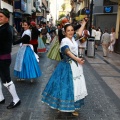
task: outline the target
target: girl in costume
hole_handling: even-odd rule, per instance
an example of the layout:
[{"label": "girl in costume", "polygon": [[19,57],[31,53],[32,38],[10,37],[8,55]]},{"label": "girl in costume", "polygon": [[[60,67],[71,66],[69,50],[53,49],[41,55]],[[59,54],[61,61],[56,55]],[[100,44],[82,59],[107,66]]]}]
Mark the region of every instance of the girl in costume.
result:
[{"label": "girl in costume", "polygon": [[41,76],[41,72],[38,62],[39,62],[38,55],[34,52],[33,47],[31,44],[29,44],[31,37],[31,32],[29,28],[30,28],[30,23],[28,22],[24,22],[24,31],[22,35],[21,39],[17,40],[19,41],[14,42],[14,45],[20,43],[21,43],[20,49],[18,51],[15,64],[14,69],[14,75],[19,78],[22,79],[30,79],[37,78]]},{"label": "girl in costume", "polygon": [[65,37],[63,30],[64,29],[63,26],[66,25],[64,24],[68,22],[67,18],[66,18],[61,21],[61,25],[62,27],[58,29],[57,35],[55,32],[55,36],[52,41],[50,50],[48,51],[47,56],[48,58],[58,61],[60,61],[62,57],[61,58],[60,48],[60,44],[61,40]]},{"label": "girl in costume", "polygon": [[47,57],[54,60],[59,61],[61,60],[60,54],[59,49],[60,51],[59,46],[60,48],[58,36],[56,35],[53,40],[51,44],[52,44],[50,49],[47,54]]},{"label": "girl in costume", "polygon": [[[84,103],[84,98],[88,95],[86,87],[85,80],[83,72],[82,64],[84,64],[84,60],[83,59],[78,57],[78,42],[76,41],[75,40],[73,36],[74,34],[74,29],[72,25],[70,24],[66,24],[64,28],[65,34],[66,37],[62,39],[60,46],[60,50],[62,54],[63,58],[58,65],[54,71],[47,84],[43,92],[42,93],[42,102],[43,102],[49,105],[51,108],[56,109],[63,112],[72,112],[72,114],[78,116],[78,112],[75,111],[78,110],[79,110]],[[81,37],[85,24],[86,26],[86,21],[84,20],[82,25],[79,30],[79,34]]]},{"label": "girl in costume", "polygon": [[42,53],[46,52],[46,48],[43,42],[42,38],[42,34],[40,32],[40,36],[38,36],[38,46],[37,51],[38,53]]},{"label": "girl in costume", "polygon": [[34,48],[34,52],[37,54],[38,40],[38,36],[40,35],[40,31],[37,29],[36,24],[34,21],[31,21],[30,25],[31,23],[31,38],[30,43],[33,47]]}]

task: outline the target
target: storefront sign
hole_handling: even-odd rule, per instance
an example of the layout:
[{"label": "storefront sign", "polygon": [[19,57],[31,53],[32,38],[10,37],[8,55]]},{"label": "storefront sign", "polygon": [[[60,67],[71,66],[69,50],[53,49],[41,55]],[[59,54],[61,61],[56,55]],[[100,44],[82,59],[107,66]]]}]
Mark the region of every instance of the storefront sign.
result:
[{"label": "storefront sign", "polygon": [[105,6],[104,9],[104,13],[112,13],[113,11],[113,6]]},{"label": "storefront sign", "polygon": [[36,16],[43,16],[43,13],[36,13]]}]

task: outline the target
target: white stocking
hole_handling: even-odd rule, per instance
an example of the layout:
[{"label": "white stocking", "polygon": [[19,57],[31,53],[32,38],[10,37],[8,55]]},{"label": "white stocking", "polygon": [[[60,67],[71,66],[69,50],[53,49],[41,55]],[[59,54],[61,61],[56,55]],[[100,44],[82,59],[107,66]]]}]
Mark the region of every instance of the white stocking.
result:
[{"label": "white stocking", "polygon": [[2,88],[1,79],[0,82],[0,101],[4,100],[4,97],[2,92]]},{"label": "white stocking", "polygon": [[12,81],[3,85],[6,87],[7,87],[13,98],[13,101],[15,104],[20,100],[16,92],[15,86],[13,82]]}]

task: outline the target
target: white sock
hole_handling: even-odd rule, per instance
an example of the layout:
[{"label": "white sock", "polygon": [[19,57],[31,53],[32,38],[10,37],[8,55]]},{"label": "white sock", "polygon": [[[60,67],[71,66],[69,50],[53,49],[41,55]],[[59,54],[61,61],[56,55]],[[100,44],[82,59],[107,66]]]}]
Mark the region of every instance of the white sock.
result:
[{"label": "white sock", "polygon": [[5,83],[8,85],[4,85],[7,87],[13,98],[13,101],[15,104],[20,100],[16,92],[15,86],[13,82],[12,81],[8,83]]},{"label": "white sock", "polygon": [[0,101],[4,100],[4,97],[2,92],[2,88],[1,79],[0,82]]}]

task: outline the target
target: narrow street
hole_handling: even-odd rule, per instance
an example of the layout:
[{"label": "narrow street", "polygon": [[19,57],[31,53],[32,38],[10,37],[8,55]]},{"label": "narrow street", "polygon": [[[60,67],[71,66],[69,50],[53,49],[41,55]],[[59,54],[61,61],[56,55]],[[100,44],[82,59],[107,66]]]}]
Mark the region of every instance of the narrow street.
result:
[{"label": "narrow street", "polygon": [[[101,49],[96,52],[96,58],[91,58],[85,57],[86,61],[83,67],[84,67],[84,73],[86,81],[88,91],[88,95],[85,100],[85,106],[83,106],[79,112],[79,116],[77,117],[73,116],[69,113],[60,113],[50,108],[45,103],[44,105],[41,101],[41,94],[52,73],[58,62],[51,60],[46,57],[46,53],[41,55],[40,56],[40,60],[39,64],[42,72],[42,76],[39,78],[34,80],[33,84],[28,80],[21,81],[17,81],[15,77],[13,75],[13,71],[16,55],[17,49],[18,51],[19,46],[13,46],[12,58],[11,71],[11,76],[13,81],[14,81],[18,94],[21,99],[21,103],[22,102],[20,106],[10,110],[6,109],[6,106],[10,103],[12,99],[5,87],[3,87],[3,91],[5,96],[6,102],[4,105],[0,105],[0,120],[119,120],[120,118],[120,97],[115,90],[115,89],[112,89],[112,84],[111,87],[108,81],[107,83],[107,81],[109,77],[112,82],[111,78],[116,78],[116,81],[118,81],[118,86],[115,87],[117,88],[119,85],[119,89],[116,90],[120,92],[120,65],[116,66],[114,65],[116,64],[111,64],[110,57],[109,59],[101,57],[102,53]],[[116,54],[115,56],[114,54],[114,59],[116,59],[120,60],[120,56]],[[110,68],[115,72],[111,72],[111,75],[106,72],[111,69]],[[105,72],[104,70],[100,72],[100,67],[104,68],[107,70]],[[107,62],[104,61],[106,60]]]}]

